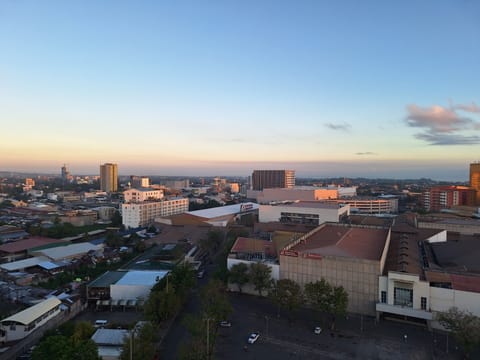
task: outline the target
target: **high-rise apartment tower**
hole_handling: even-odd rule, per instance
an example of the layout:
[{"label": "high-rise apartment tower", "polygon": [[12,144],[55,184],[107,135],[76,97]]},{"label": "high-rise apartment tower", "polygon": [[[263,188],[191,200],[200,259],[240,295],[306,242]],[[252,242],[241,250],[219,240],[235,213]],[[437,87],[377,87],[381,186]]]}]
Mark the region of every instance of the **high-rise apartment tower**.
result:
[{"label": "high-rise apartment tower", "polygon": [[262,190],[265,188],[293,188],[295,185],[295,170],[254,170],[252,174],[252,190]]},{"label": "high-rise apartment tower", "polygon": [[480,161],[476,161],[478,162],[472,163],[470,165],[470,187],[474,189],[476,191],[475,202],[476,205],[480,205]]},{"label": "high-rise apartment tower", "polygon": [[116,192],[118,189],[118,171],[117,164],[110,163],[106,163],[100,166],[100,187],[102,191],[111,192]]}]

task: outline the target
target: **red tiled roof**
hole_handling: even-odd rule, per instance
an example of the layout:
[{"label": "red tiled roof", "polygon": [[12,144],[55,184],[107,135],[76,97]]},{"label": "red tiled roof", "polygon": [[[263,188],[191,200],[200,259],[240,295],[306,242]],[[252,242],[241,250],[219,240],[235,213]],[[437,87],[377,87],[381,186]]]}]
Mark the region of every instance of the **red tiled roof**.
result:
[{"label": "red tiled roof", "polygon": [[33,237],[24,240],[20,240],[2,245],[0,247],[0,252],[13,253],[21,252],[29,249],[54,243],[66,242],[62,240],[44,237]]}]

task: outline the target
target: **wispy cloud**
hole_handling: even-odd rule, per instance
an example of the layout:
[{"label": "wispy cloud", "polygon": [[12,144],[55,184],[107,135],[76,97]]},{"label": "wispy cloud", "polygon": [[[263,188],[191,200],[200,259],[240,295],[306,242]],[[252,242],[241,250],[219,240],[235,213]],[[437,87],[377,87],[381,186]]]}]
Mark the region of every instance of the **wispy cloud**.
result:
[{"label": "wispy cloud", "polygon": [[480,110],[473,102],[471,105],[452,105],[448,108],[437,105],[425,108],[420,107],[414,104],[408,105],[407,110],[408,114],[406,118],[407,126],[420,128],[425,131],[415,135],[416,138],[427,142],[431,145],[468,145],[480,143],[480,137],[476,135],[466,135],[462,133],[466,131],[480,130],[480,123],[468,117],[459,116],[456,109],[474,113]]},{"label": "wispy cloud", "polygon": [[469,136],[460,135],[442,134],[429,134],[423,133],[421,134],[417,134],[414,136],[418,139],[423,140],[428,142],[432,145],[467,145],[480,144],[480,137],[475,135]]},{"label": "wispy cloud", "polygon": [[371,152],[367,151],[369,152],[359,152],[355,153],[355,155],[364,156],[373,155],[377,155],[377,153]]},{"label": "wispy cloud", "polygon": [[326,123],[325,126],[330,129],[332,130],[341,131],[349,131],[351,127],[351,125],[347,123],[343,122],[345,123],[340,123],[336,124],[332,123]]},{"label": "wispy cloud", "polygon": [[451,106],[455,109],[460,110],[462,110],[467,112],[476,113],[480,113],[480,107],[476,105],[477,104],[473,102],[470,104],[459,104]]}]

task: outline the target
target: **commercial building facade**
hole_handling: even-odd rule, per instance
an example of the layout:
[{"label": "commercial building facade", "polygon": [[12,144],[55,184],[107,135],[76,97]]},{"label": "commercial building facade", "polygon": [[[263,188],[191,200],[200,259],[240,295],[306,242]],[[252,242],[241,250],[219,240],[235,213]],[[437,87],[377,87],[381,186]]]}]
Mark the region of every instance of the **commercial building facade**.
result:
[{"label": "commercial building facade", "polygon": [[129,228],[135,228],[143,226],[147,226],[155,221],[155,218],[183,213],[188,211],[189,205],[189,198],[172,198],[170,199],[163,199],[156,201],[147,201],[135,203],[125,203],[121,205],[122,215],[122,224]]},{"label": "commercial building facade", "polygon": [[475,204],[480,206],[480,162],[470,163],[470,187],[474,189],[475,191]]},{"label": "commercial building facade", "polygon": [[260,205],[259,214],[259,222],[279,222],[287,224],[296,224],[313,225],[318,226],[325,222],[338,222],[344,217],[349,215],[350,206],[348,205],[342,207],[336,204],[328,204],[320,202],[310,201],[312,202],[302,201],[289,204],[267,205]]},{"label": "commercial building facade", "polygon": [[164,194],[163,190],[159,189],[155,189],[149,188],[142,187],[136,188],[129,189],[123,192],[124,200],[126,203],[135,202],[141,202],[149,200],[159,200],[163,198]]},{"label": "commercial building facade", "polygon": [[252,190],[262,190],[266,188],[291,188],[295,186],[295,170],[254,170],[252,174]]},{"label": "commercial building facade", "polygon": [[100,187],[102,191],[111,192],[116,192],[118,189],[118,169],[117,164],[111,163],[106,163],[100,166]]},{"label": "commercial building facade", "polygon": [[378,296],[378,282],[386,260],[390,238],[390,229],[381,227],[356,226],[336,224],[324,224],[293,241],[280,252],[280,278],[292,280],[303,286],[307,283],[324,279],[334,286],[343,286],[349,297],[348,311],[362,314],[375,315],[375,306]]},{"label": "commercial building facade", "polygon": [[469,206],[473,206],[475,202],[476,191],[472,188],[463,186],[435,186],[424,192],[422,202],[423,208],[428,211],[439,211],[445,209],[449,209],[454,206],[464,205]]}]

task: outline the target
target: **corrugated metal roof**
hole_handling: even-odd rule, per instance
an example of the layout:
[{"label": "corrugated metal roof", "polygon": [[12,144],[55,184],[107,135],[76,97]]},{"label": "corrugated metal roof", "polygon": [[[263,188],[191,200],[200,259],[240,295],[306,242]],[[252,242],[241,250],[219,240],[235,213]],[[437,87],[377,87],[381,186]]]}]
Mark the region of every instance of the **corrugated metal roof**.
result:
[{"label": "corrugated metal roof", "polygon": [[170,271],[137,271],[129,271],[120,279],[116,283],[116,285],[141,285],[150,286],[155,284],[159,280],[163,278]]},{"label": "corrugated metal roof", "polygon": [[8,322],[16,322],[24,325],[28,325],[34,321],[39,317],[61,304],[61,301],[55,297],[51,297],[41,302],[18,313],[5,319],[1,320],[1,323]]},{"label": "corrugated metal roof", "polygon": [[63,243],[64,241],[62,240],[43,237],[33,237],[24,240],[20,240],[2,245],[0,247],[0,252],[13,253],[25,251],[32,248],[45,245],[57,243]]},{"label": "corrugated metal roof", "polygon": [[12,271],[16,271],[38,265],[48,259],[42,256],[38,256],[40,257],[34,257],[22,260],[1,264],[0,267],[1,269],[9,272]]},{"label": "corrugated metal roof", "polygon": [[124,329],[98,329],[93,335],[91,339],[98,345],[108,345],[112,346],[119,345],[123,345],[125,338],[129,336],[129,331]]},{"label": "corrugated metal roof", "polygon": [[88,286],[89,287],[107,287],[115,283],[124,276],[126,272],[124,271],[108,271],[102,275],[98,278],[91,282]]},{"label": "corrugated metal roof", "polygon": [[65,258],[73,257],[73,256],[85,254],[92,250],[96,251],[101,247],[86,242],[84,243],[72,244],[70,245],[40,250],[33,252],[39,255],[43,255],[53,260],[61,260]]}]

